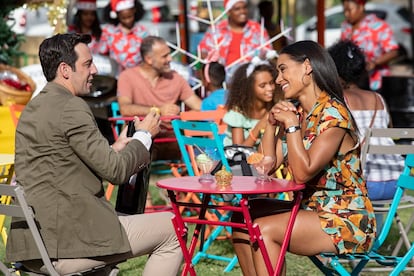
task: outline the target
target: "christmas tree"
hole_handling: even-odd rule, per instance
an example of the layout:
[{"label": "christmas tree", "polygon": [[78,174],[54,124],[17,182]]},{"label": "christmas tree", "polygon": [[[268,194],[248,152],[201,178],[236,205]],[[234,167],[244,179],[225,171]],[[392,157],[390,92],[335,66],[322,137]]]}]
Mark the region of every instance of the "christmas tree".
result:
[{"label": "christmas tree", "polygon": [[0,3],[0,63],[5,64],[12,64],[13,58],[20,54],[19,48],[21,44],[24,40],[24,36],[20,34],[17,34],[11,30],[11,26],[7,24],[9,17],[9,12],[18,7],[23,5],[26,1],[6,0],[1,0]]}]

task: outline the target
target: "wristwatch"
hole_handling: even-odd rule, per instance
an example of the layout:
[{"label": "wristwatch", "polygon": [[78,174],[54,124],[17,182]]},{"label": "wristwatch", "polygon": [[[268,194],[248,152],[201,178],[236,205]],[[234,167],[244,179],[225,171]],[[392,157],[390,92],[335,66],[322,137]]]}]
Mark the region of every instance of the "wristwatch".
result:
[{"label": "wristwatch", "polygon": [[301,129],[301,128],[298,124],[297,126],[293,126],[289,127],[286,129],[285,128],[285,132],[286,134],[290,133],[293,133]]}]

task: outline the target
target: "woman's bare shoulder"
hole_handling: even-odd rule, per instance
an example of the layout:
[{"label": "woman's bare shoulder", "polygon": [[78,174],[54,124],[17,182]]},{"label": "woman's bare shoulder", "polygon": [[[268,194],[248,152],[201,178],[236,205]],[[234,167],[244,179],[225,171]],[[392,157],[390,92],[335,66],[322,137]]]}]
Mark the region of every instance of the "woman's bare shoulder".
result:
[{"label": "woman's bare shoulder", "polygon": [[358,88],[352,88],[354,89],[350,89],[344,90],[344,94],[345,96],[350,109],[353,110],[371,110],[378,109],[380,105],[378,102],[376,105],[376,97],[381,95],[376,95],[377,93],[372,91],[360,89]]}]

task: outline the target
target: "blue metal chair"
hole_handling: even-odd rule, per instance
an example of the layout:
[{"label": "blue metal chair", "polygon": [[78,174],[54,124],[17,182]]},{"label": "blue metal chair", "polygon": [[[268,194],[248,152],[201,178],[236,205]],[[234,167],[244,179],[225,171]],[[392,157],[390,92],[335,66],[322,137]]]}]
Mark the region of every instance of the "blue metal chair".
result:
[{"label": "blue metal chair", "polygon": [[[116,118],[117,117],[122,117],[120,111],[119,105],[117,101],[113,101],[110,106],[112,115],[112,117]],[[125,121],[123,120],[117,120],[115,123],[115,131],[117,132],[117,136],[118,136],[125,124]]]},{"label": "blue metal chair", "polygon": [[[200,175],[195,160],[195,151],[202,149],[215,149],[218,155],[219,159],[227,170],[230,171],[230,167],[225,155],[222,140],[218,132],[218,127],[215,122],[201,121],[192,121],[174,120],[172,124],[182,156],[182,158],[187,168],[188,174],[191,176]],[[231,271],[238,262],[237,255],[231,258],[227,257],[208,254],[207,251],[210,246],[224,230],[224,226],[217,226],[204,241],[199,251],[194,257],[192,261],[193,265],[197,264],[202,258],[207,258],[229,262],[224,271],[227,272]],[[219,214],[221,213],[216,213],[217,218],[222,221],[229,220],[231,216],[231,213]],[[227,232],[231,232],[231,229],[226,228]]]},{"label": "blue metal chair", "polygon": [[[391,205],[382,229],[374,243],[374,244],[370,252],[364,253],[339,255],[328,253],[321,254],[322,257],[327,258],[328,263],[324,264],[320,259],[315,256],[311,256],[310,258],[319,269],[326,275],[358,275],[365,267],[369,261],[375,261],[382,266],[388,266],[393,268],[389,275],[398,275],[407,268],[407,265],[414,256],[414,243],[411,243],[410,249],[402,256],[398,256],[392,255],[388,256],[380,253],[381,247],[388,236],[395,216],[397,213],[398,207],[406,191],[414,191],[414,154],[408,154],[405,161],[405,167],[397,182],[397,189],[392,201]],[[345,260],[352,261],[354,264],[352,271],[348,271],[340,260]]]},{"label": "blue metal chair", "polygon": [[[160,175],[171,174],[171,166],[172,166],[176,165],[178,173],[180,173],[181,169],[179,160],[154,160],[151,164],[151,173],[154,174]],[[116,139],[122,130],[126,123],[125,120],[124,120],[119,119],[112,123],[112,128],[114,136],[115,140]],[[111,103],[111,108],[112,118],[122,117],[119,106],[118,102],[115,101]]]}]

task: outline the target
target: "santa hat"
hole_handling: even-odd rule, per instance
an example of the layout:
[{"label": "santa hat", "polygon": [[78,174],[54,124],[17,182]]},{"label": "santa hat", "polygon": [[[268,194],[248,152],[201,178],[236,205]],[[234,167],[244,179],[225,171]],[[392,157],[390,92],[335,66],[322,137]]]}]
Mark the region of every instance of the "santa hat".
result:
[{"label": "santa hat", "polygon": [[365,5],[367,1],[365,0],[356,0],[356,2],[355,0],[356,4],[361,5]]},{"label": "santa hat", "polygon": [[230,10],[236,3],[241,2],[245,2],[246,4],[247,0],[224,0],[224,6],[225,10]]},{"label": "santa hat", "polygon": [[80,10],[95,10],[97,9],[96,0],[78,0],[76,4],[77,9]]},{"label": "santa hat", "polygon": [[128,9],[133,8],[135,4],[134,0],[111,0],[111,6],[112,10],[117,12]]}]

